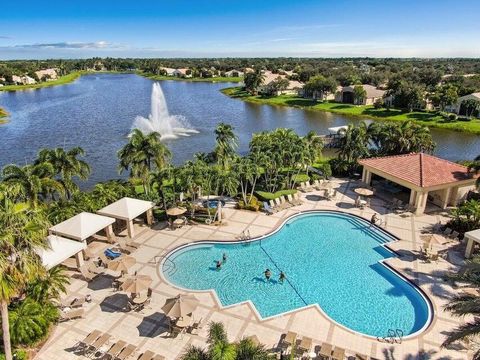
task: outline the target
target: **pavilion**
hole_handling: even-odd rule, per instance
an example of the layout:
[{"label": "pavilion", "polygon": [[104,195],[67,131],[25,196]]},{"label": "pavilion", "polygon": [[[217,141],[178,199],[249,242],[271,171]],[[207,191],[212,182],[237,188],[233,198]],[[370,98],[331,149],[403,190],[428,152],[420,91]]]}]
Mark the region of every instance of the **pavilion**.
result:
[{"label": "pavilion", "polygon": [[465,258],[470,258],[472,255],[475,243],[480,244],[480,229],[475,229],[477,230],[470,231],[465,233],[464,235],[467,246],[466,247]]},{"label": "pavilion", "polygon": [[99,210],[98,209],[98,214],[125,221],[127,225],[128,236],[133,239],[134,235],[134,231],[133,220],[145,213],[146,215],[146,221],[149,226],[153,223],[153,208],[155,204],[153,202],[137,199],[126,197],[121,199]]},{"label": "pavilion", "polygon": [[410,154],[363,159],[359,160],[359,164],[363,166],[362,181],[370,186],[373,174],[402,186],[410,190],[410,195],[409,204],[415,208],[415,213],[420,214],[424,213],[429,196],[432,202],[444,209],[448,206],[454,206],[465,197],[467,193],[475,188],[476,176],[470,172],[467,167],[424,153],[410,153]]},{"label": "pavilion", "polygon": [[35,250],[41,259],[43,265],[48,269],[60,264],[69,258],[75,255],[77,267],[81,266],[83,262],[83,257],[82,253],[86,248],[86,244],[87,243],[69,239],[55,235],[49,235],[47,238],[48,248],[36,248]]}]

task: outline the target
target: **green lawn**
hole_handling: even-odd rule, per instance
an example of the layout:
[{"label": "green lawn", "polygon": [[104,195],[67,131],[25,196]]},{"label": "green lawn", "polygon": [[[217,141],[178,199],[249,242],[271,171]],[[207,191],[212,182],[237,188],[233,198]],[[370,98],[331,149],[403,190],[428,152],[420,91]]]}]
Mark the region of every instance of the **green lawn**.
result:
[{"label": "green lawn", "polygon": [[241,82],[243,78],[239,77],[225,77],[203,78],[184,78],[172,76],[167,76],[150,74],[146,73],[138,72],[137,74],[153,80],[174,80],[178,81],[201,82]]},{"label": "green lawn", "polygon": [[90,73],[86,71],[76,71],[61,77],[56,80],[29,85],[11,85],[0,87],[0,91],[14,91],[30,89],[35,89],[54,86],[66,84],[72,82],[82,75]]},{"label": "green lawn", "polygon": [[401,110],[380,108],[376,109],[372,106],[359,106],[330,102],[325,102],[321,103],[291,95],[282,95],[274,97],[253,96],[239,87],[234,87],[221,90],[226,95],[235,98],[254,103],[293,107],[317,111],[323,111],[341,114],[343,115],[393,121],[399,121],[412,120],[419,124],[427,126],[431,128],[441,128],[451,130],[480,134],[480,120],[476,119],[465,121],[461,120],[453,121],[445,121],[442,117],[435,113],[431,112],[406,112]]}]

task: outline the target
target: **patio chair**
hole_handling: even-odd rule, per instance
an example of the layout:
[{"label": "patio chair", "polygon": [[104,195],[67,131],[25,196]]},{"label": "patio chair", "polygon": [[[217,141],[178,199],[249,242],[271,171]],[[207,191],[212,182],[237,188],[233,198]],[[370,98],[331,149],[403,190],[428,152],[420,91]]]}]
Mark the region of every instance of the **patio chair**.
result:
[{"label": "patio chair", "polygon": [[120,360],[124,360],[130,358],[136,351],[137,353],[137,347],[131,344],[128,344],[116,357],[115,359]]},{"label": "patio chair", "polygon": [[324,359],[330,359],[332,355],[333,347],[332,345],[327,343],[323,343],[320,348],[320,350],[318,354],[317,354],[319,358]]},{"label": "patio chair", "polygon": [[97,339],[101,336],[102,332],[98,330],[93,330],[92,332],[87,335],[84,339],[77,342],[73,347],[76,351],[85,349],[92,345]]},{"label": "patio chair", "polygon": [[127,344],[125,341],[119,340],[121,341],[118,341],[110,347],[110,349],[104,353],[103,357],[106,358],[111,359],[115,359],[118,354],[124,349]]},{"label": "patio chair", "polygon": [[276,208],[278,207],[277,206],[273,200],[269,200],[269,203],[270,207],[274,212],[278,212],[280,210]]},{"label": "patio chair", "polygon": [[279,199],[280,199],[280,203],[284,206],[285,209],[289,208],[294,205],[292,205],[292,204],[288,202],[289,201],[285,198],[286,197],[282,195]]},{"label": "patio chair", "polygon": [[312,185],[312,187],[316,190],[320,190],[322,184],[318,179],[314,181]]},{"label": "patio chair", "polygon": [[73,309],[67,312],[61,314],[60,319],[59,317],[59,322],[63,322],[79,318],[83,318],[85,313],[85,311],[83,308],[79,308],[77,309]]},{"label": "patio chair", "polygon": [[98,275],[103,273],[104,271],[104,269],[100,267],[92,261],[88,261],[90,262],[87,262],[87,268],[90,272]]},{"label": "patio chair", "polygon": [[137,250],[137,248],[129,245],[128,244],[125,240],[121,239],[118,239],[116,244],[120,250],[120,252],[127,253],[125,254],[130,254]]},{"label": "patio chair", "polygon": [[153,360],[155,356],[155,353],[149,350],[147,350],[137,359],[140,360]]},{"label": "patio chair", "polygon": [[100,253],[99,255],[100,265],[106,268],[108,267],[108,265],[112,260],[107,257],[104,253]]},{"label": "patio chair", "polygon": [[442,224],[443,223],[439,222],[434,225],[433,224],[432,231],[435,233],[441,233]]},{"label": "patio chair", "polygon": [[85,349],[84,354],[89,355],[95,354],[96,353],[100,351],[102,347],[106,345],[110,340],[112,335],[105,333],[98,338],[88,347]]},{"label": "patio chair", "polygon": [[263,206],[264,210],[267,214],[268,215],[270,215],[274,213],[274,211],[267,202],[263,202]]},{"label": "patio chair", "polygon": [[71,308],[75,308],[82,307],[83,305],[86,301],[85,297],[78,298],[76,297],[74,298],[72,300],[72,298],[64,300],[60,303],[59,307],[63,309],[64,308],[68,307]]},{"label": "patio chair", "polygon": [[304,336],[301,341],[299,345],[298,344],[298,349],[304,352],[310,352],[310,351],[312,347],[312,339]]},{"label": "patio chair", "polygon": [[288,194],[287,197],[287,201],[293,206],[295,206],[296,205],[294,200],[292,194]]},{"label": "patio chair", "polygon": [[194,321],[194,322],[189,328],[189,333],[193,335],[198,335],[198,330],[202,328],[201,326],[202,320],[201,318],[199,321]]},{"label": "patio chair", "polygon": [[81,274],[84,279],[88,282],[92,281],[98,274],[93,273],[89,271],[86,265],[84,265],[79,268]]},{"label": "patio chair", "polygon": [[117,258],[121,256],[122,254],[120,252],[116,252],[111,249],[107,249],[104,251],[104,255],[108,258],[112,260]]},{"label": "patio chair", "polygon": [[275,198],[274,201],[276,205],[276,208],[280,211],[285,209],[286,207],[282,203],[279,198]]}]

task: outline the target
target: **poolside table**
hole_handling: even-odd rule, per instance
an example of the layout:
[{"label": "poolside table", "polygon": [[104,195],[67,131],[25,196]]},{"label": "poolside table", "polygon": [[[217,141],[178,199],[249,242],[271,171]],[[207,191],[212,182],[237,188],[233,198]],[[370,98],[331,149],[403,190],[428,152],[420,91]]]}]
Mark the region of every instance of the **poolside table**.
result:
[{"label": "poolside table", "polygon": [[190,326],[192,323],[193,318],[190,316],[185,316],[183,317],[178,319],[175,323],[176,326],[182,328],[184,328]]}]

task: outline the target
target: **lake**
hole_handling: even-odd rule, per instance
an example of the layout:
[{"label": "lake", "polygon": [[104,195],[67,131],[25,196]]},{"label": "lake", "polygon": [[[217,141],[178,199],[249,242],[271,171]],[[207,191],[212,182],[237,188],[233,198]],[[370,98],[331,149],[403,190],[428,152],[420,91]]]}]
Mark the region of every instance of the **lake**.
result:
[{"label": "lake", "polygon": [[[86,185],[113,178],[118,178],[116,153],[125,143],[136,115],[148,116],[150,112],[150,100],[153,81],[133,74],[96,74],[84,76],[71,84],[34,90],[11,92],[0,92],[0,105],[10,113],[9,122],[0,126],[0,167],[10,163],[25,164],[35,159],[38,150],[47,147],[65,147],[82,146],[87,153],[86,160],[92,165],[92,176]],[[357,119],[335,114],[248,103],[225,96],[219,90],[236,84],[172,81],[162,81],[161,85],[171,114],[182,115],[199,133],[166,142],[173,153],[173,161],[178,164],[190,159],[194,153],[211,151],[214,146],[214,130],[218,122],[230,123],[234,127],[240,141],[240,152],[248,151],[248,143],[253,133],[280,127],[291,128],[302,135],[312,130],[320,134],[326,134],[328,127],[339,126],[359,121]],[[480,136],[441,130],[431,130],[437,144],[436,155],[451,160],[471,159],[480,154]]]}]

